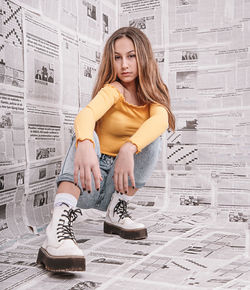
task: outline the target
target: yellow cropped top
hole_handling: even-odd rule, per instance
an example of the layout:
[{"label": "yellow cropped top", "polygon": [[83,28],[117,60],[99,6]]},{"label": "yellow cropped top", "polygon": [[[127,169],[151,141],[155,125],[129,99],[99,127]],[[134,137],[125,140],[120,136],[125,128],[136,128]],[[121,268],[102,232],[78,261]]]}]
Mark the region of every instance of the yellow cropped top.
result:
[{"label": "yellow cropped top", "polygon": [[[90,140],[94,145],[93,136],[94,129],[99,137],[101,153],[113,156],[116,156],[119,152],[120,147],[127,142],[131,142],[137,146],[137,154],[145,147],[152,142],[164,132],[168,127],[168,114],[165,108],[161,105],[156,103],[146,104],[142,106],[133,105],[128,103],[121,92],[117,88],[107,83],[90,102],[87,106],[80,111],[76,117],[74,125],[77,143],[86,139]],[[95,129],[96,123],[99,119],[99,121]]]}]

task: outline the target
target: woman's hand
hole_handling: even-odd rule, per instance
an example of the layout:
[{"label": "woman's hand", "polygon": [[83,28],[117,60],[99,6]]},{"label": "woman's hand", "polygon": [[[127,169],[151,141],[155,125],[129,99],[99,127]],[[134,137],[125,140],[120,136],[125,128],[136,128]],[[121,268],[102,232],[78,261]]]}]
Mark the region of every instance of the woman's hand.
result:
[{"label": "woman's hand", "polygon": [[100,186],[100,181],[102,180],[98,159],[96,153],[94,149],[93,144],[92,142],[88,140],[83,140],[85,141],[79,141],[78,144],[75,155],[74,164],[74,183],[78,185],[78,175],[80,170],[80,179],[83,190],[87,190],[90,193],[92,189],[91,182],[91,172],[92,172],[94,179],[96,189],[99,190]]},{"label": "woman's hand", "polygon": [[120,148],[117,159],[115,163],[114,174],[114,183],[116,191],[118,191],[122,193],[127,193],[128,191],[128,177],[129,177],[131,181],[132,187],[135,187],[134,172],[134,155],[137,150],[136,146],[133,144],[129,142],[127,142]]}]

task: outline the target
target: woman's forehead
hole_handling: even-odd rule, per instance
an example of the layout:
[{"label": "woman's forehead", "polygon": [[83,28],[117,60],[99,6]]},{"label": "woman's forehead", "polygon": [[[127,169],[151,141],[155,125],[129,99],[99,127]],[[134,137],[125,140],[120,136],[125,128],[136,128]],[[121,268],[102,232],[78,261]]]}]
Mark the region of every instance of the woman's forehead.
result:
[{"label": "woman's forehead", "polygon": [[126,37],[124,37],[116,40],[114,45],[115,51],[116,52],[125,52],[125,51],[127,52],[135,50],[135,48],[132,40]]}]

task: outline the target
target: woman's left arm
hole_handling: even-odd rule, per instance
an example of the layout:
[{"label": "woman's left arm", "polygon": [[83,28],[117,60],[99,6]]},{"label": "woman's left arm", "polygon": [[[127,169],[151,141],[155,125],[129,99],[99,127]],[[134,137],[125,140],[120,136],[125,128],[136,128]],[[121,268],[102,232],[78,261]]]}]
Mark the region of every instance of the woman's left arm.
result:
[{"label": "woman's left arm", "polygon": [[130,178],[132,186],[136,187],[135,186],[134,171],[134,154],[139,152],[145,147],[151,143],[161,135],[168,127],[168,114],[165,108],[157,104],[153,104],[150,108],[150,116],[121,148],[120,148],[115,165],[114,174],[114,179],[115,189],[125,194],[128,189],[128,177]]},{"label": "woman's left arm", "polygon": [[138,153],[145,147],[151,143],[156,139],[163,133],[165,132],[169,125],[168,122],[168,113],[166,109],[162,106],[158,104],[151,104],[150,109],[150,116],[140,127],[129,139],[128,142],[130,142],[136,145],[137,147],[137,152],[135,153]]},{"label": "woman's left arm", "polygon": [[122,193],[127,193],[128,191],[128,177],[130,178],[132,186],[135,187],[134,170],[134,154],[136,153],[137,149],[136,145],[135,145],[130,142],[126,142],[120,149],[115,163],[114,174],[114,183],[116,191],[118,191]]}]

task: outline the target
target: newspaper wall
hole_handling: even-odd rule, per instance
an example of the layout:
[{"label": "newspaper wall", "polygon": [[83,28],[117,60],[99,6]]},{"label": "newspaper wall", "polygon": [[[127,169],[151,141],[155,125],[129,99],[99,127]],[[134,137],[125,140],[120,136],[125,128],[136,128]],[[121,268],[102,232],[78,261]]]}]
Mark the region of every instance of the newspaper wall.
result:
[{"label": "newspaper wall", "polygon": [[171,94],[173,107],[177,120],[177,131],[167,136],[167,150],[168,186],[170,195],[174,204],[181,207],[200,206],[210,206],[215,209],[216,223],[232,226],[247,223],[249,216],[249,181],[250,173],[249,162],[250,158],[249,139],[250,134],[249,119],[249,35],[249,29],[244,25],[246,16],[244,11],[250,7],[247,1],[183,1],[168,1],[169,15],[168,23],[169,43],[168,48],[168,83]]},{"label": "newspaper wall", "polygon": [[[118,0],[61,1],[37,0],[0,0],[0,238],[1,286],[5,289],[26,288],[68,289],[95,288],[104,285],[103,289],[167,289],[183,289],[187,286],[214,289],[220,287],[239,289],[249,286],[249,258],[241,256],[250,253],[250,231],[241,231],[250,228],[250,104],[249,55],[250,33],[249,29],[250,7],[249,1],[221,0],[208,1],[202,0]],[[138,193],[129,206],[134,217],[145,222],[151,237],[145,242],[137,241],[130,242],[104,237],[102,233],[103,213],[95,211],[86,211],[83,224],[76,225],[76,235],[81,248],[85,251],[89,271],[85,277],[76,276],[72,279],[53,275],[49,277],[35,262],[37,251],[44,238],[42,235],[50,219],[56,187],[56,180],[73,134],[74,119],[80,108],[86,105],[90,98],[101,57],[102,47],[108,37],[116,28],[123,26],[134,26],[145,32],[150,39],[163,80],[167,83],[176,120],[176,131],[163,134],[159,162],[146,187]],[[214,225],[224,228],[215,232]],[[201,275],[203,268],[208,271]]]},{"label": "newspaper wall", "polygon": [[105,40],[117,27],[117,4],[113,1],[72,1],[68,0],[60,1],[50,1],[0,0],[0,154],[0,161],[1,237],[6,238],[16,238],[23,235],[43,232],[50,219],[52,206],[56,189],[56,179],[60,171],[63,159],[69,146],[74,132],[73,127],[74,119],[80,109],[87,104],[90,99],[101,56],[101,48]]}]

